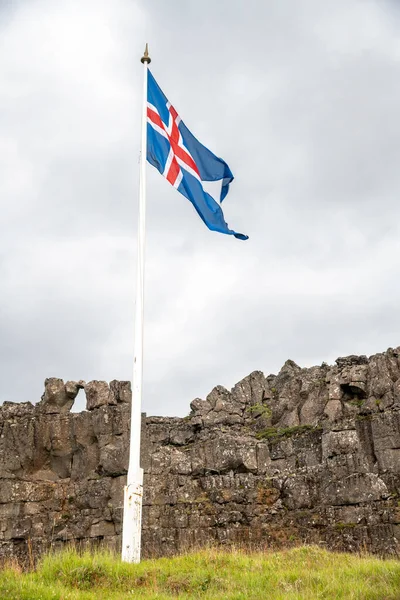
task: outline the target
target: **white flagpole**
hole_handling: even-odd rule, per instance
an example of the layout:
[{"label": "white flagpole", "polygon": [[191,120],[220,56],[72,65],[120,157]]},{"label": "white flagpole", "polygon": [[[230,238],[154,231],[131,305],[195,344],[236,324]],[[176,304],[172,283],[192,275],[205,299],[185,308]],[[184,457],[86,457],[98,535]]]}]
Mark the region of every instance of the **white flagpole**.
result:
[{"label": "white flagpole", "polygon": [[143,367],[143,328],[144,308],[145,222],[146,186],[147,128],[147,87],[148,65],[151,61],[148,52],[148,44],[141,60],[144,66],[142,118],[142,129],[140,164],[139,202],[138,230],[137,281],[135,313],[134,350],[130,438],[130,446],[127,484],[124,489],[124,505],[122,539],[122,560],[131,563],[139,563],[141,550],[141,529],[143,486],[143,470],[140,466],[141,407],[142,395]]}]

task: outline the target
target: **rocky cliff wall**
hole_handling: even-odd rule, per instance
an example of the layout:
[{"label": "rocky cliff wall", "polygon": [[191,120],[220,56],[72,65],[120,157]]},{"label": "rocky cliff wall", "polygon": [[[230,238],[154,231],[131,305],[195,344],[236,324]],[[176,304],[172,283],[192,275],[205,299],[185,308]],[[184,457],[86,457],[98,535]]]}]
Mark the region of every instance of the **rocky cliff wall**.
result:
[{"label": "rocky cliff wall", "polygon": [[[205,400],[193,400],[188,418],[143,417],[142,438],[142,465],[144,469],[143,552],[146,556],[172,553],[198,544],[221,543],[275,546],[312,542],[343,550],[367,549],[380,554],[397,553],[400,536],[400,347],[368,358],[352,356],[338,359],[334,367],[326,365],[303,369],[288,360],[277,376],[254,372],[229,391],[218,385]],[[44,397],[37,405],[4,403],[0,409],[0,557],[36,558],[43,550],[73,541],[82,545],[105,544],[118,550],[120,545],[123,489],[127,467],[131,386],[126,382],[65,382],[55,378],[46,380]],[[87,410],[78,414],[69,412],[80,387],[86,392]]]}]

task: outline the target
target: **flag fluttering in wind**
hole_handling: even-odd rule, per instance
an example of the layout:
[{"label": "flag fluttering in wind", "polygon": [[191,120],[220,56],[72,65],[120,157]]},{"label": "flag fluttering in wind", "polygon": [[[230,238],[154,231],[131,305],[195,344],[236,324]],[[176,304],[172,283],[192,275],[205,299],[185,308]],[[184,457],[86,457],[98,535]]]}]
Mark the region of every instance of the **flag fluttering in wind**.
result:
[{"label": "flag fluttering in wind", "polygon": [[[225,221],[220,204],[227,195],[233,176],[227,164],[202,145],[191,133],[184,124],[157,84],[148,67],[151,61],[147,44],[141,61],[144,67],[139,192],[137,273],[135,316],[132,392],[129,457],[127,480],[124,489],[124,505],[122,531],[122,559],[127,562],[136,563],[140,562],[141,548],[141,531],[143,488],[143,470],[140,465],[141,459],[140,443],[142,423],[141,405],[142,401],[143,377],[144,289],[145,251],[146,159],[182,194],[190,201],[207,227],[212,230],[234,236],[239,239],[246,240],[247,236],[231,230]],[[214,199],[206,190],[204,182],[221,182],[220,198]]]},{"label": "flag fluttering in wind", "polygon": [[[148,70],[147,107],[147,160],[183,195],[190,201],[203,221],[209,229],[219,232],[233,235],[239,239],[245,240],[249,237],[236,232],[230,229],[225,221],[220,204],[228,193],[229,185],[234,178],[232,172],[226,162],[216,156],[198,141],[185,125],[175,109],[167,99],[155,80],[152,73]],[[219,201],[215,200],[206,190],[202,182],[215,182],[221,180],[221,189]]]}]

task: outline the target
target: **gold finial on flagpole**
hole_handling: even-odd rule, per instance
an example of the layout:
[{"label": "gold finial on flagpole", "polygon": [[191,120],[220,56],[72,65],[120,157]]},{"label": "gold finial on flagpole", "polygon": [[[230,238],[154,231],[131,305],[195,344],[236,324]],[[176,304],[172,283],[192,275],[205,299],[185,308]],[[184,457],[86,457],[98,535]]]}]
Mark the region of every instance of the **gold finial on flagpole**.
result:
[{"label": "gold finial on flagpole", "polygon": [[149,63],[150,65],[151,60],[149,56],[148,49],[148,43],[146,43],[144,54],[142,58],[141,57],[141,62],[144,64],[146,61],[148,65]]}]

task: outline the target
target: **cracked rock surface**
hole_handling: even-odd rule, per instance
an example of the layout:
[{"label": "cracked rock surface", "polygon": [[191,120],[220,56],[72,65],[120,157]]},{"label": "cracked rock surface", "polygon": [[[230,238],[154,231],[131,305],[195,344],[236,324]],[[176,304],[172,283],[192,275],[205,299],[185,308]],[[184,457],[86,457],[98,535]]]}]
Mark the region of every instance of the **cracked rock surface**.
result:
[{"label": "cracked rock surface", "polygon": [[[175,553],[192,546],[213,543],[276,547],[308,542],[322,544],[331,549],[354,551],[364,549],[386,555],[398,553],[400,534],[400,347],[374,356],[350,356],[337,359],[336,364],[303,369],[288,360],[276,376],[256,371],[228,390],[217,385],[206,398],[192,400],[190,413],[186,418],[143,417],[141,451],[144,473],[143,526],[143,555],[150,556]],[[38,404],[5,402],[0,408],[0,557],[27,559],[29,543],[36,558],[50,547],[58,548],[71,541],[83,546],[102,544],[118,550],[121,542],[122,499],[127,470],[131,395],[129,382],[75,382],[52,378],[46,380],[42,400]],[[69,412],[80,389],[86,394],[87,410],[80,413]]]}]

